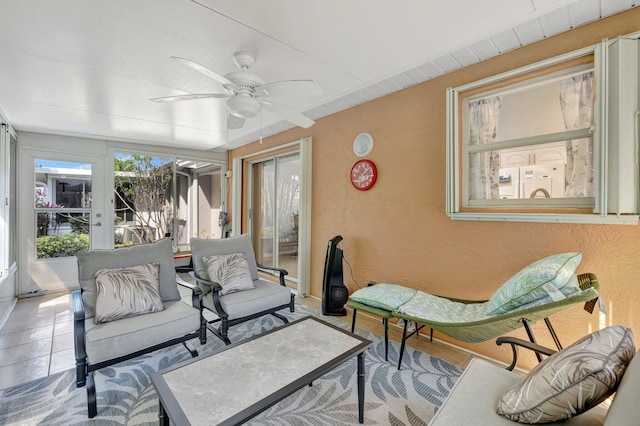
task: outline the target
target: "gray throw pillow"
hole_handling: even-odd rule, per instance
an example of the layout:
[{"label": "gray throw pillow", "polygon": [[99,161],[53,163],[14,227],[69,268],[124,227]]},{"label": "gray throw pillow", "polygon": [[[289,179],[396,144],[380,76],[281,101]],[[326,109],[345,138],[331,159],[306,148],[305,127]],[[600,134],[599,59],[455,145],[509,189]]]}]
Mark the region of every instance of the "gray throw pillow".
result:
[{"label": "gray throw pillow", "polygon": [[103,323],[148,313],[159,312],[164,309],[159,290],[159,262],[148,264],[120,268],[104,269],[98,270],[95,275],[97,296],[96,301],[96,313],[94,323]]},{"label": "gray throw pillow", "polygon": [[220,255],[238,253],[245,253],[253,281],[259,278],[255,256],[251,239],[249,234],[243,234],[235,237],[220,239],[209,239],[191,238],[190,242],[194,271],[201,277],[205,279],[209,279],[208,272],[203,260],[204,256]]},{"label": "gray throw pillow", "polygon": [[249,267],[245,253],[232,253],[234,254],[204,256],[203,260],[211,281],[217,282],[223,289],[218,293],[222,296],[226,294],[256,288],[250,273]]},{"label": "gray throw pillow", "polygon": [[164,239],[157,242],[110,250],[82,250],[76,253],[78,265],[78,275],[79,283],[82,289],[82,295],[85,311],[85,318],[92,318],[95,314],[96,293],[95,274],[99,269],[127,267],[157,262],[160,263],[159,279],[160,283],[160,294],[163,302],[176,301],[181,299],[177,286],[172,243],[171,239]]},{"label": "gray throw pillow", "polygon": [[545,359],[509,389],[498,403],[497,413],[513,421],[532,424],[537,423],[545,423],[563,420],[586,411],[598,405],[616,390],[627,366],[635,354],[635,350],[632,331],[628,327],[612,326],[587,335],[570,346]]}]

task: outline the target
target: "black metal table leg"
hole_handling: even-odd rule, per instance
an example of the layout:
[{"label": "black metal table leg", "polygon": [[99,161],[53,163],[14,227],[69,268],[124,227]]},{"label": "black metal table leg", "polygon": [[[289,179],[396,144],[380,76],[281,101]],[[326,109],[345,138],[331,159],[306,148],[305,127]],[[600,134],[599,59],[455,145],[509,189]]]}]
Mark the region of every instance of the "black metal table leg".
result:
[{"label": "black metal table leg", "polygon": [[385,361],[388,361],[388,318],[383,318],[384,329],[385,335],[384,335],[385,355]]},{"label": "black metal table leg", "polygon": [[356,320],[356,315],[357,311],[354,307],[353,312],[352,322],[351,329],[351,333],[354,333]]},{"label": "black metal table leg", "polygon": [[359,419],[359,423],[363,424],[364,420],[364,407],[365,375],[364,356],[364,352],[358,353],[357,360],[358,365],[357,368],[358,380],[357,384],[358,390],[358,401]]},{"label": "black metal table leg", "polygon": [[159,400],[159,415],[158,413],[159,421],[159,425],[162,426],[169,426],[170,424],[169,418],[166,412],[163,404],[161,400]]}]

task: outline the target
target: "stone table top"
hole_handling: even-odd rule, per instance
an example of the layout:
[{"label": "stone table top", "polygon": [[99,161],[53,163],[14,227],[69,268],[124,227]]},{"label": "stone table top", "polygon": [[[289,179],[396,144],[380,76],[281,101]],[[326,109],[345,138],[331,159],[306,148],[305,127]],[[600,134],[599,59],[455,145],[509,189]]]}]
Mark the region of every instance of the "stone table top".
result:
[{"label": "stone table top", "polygon": [[[162,380],[158,380],[158,374],[154,375],[153,380],[167,411],[171,414],[171,406],[163,397],[168,397],[162,387],[155,383],[163,380],[191,425],[210,425],[231,422],[231,417],[246,410],[257,413],[309,383],[348,359],[363,351],[371,342],[313,317],[306,317],[245,341],[234,344],[217,353],[201,358],[196,358],[160,374]],[[280,395],[276,400],[273,395]]]}]

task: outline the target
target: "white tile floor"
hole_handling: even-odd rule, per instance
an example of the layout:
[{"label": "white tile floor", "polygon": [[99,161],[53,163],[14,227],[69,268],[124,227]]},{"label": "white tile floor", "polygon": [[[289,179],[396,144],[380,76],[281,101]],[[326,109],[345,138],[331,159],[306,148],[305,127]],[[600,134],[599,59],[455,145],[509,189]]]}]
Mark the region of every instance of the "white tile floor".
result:
[{"label": "white tile floor", "polygon": [[69,292],[21,299],[17,303],[7,322],[0,331],[0,389],[5,389],[12,386],[74,367],[72,310]]},{"label": "white tile floor", "polygon": [[[18,301],[6,324],[0,331],[0,397],[6,388],[68,369],[74,368],[75,364],[73,345],[73,318],[70,293],[60,293],[21,299]],[[417,336],[411,342],[411,346],[444,359],[456,365],[465,366],[474,355],[437,342],[429,342],[426,336]],[[378,333],[382,333],[382,326],[377,318],[360,315],[358,321],[359,327]],[[303,299],[298,297],[296,301],[320,310],[320,300],[309,297]],[[390,338],[397,341],[401,339],[401,329],[397,327],[390,327]],[[189,291],[179,287],[186,303],[191,303]],[[350,324],[352,312],[347,317],[338,317]],[[205,318],[212,313],[206,311]]]}]

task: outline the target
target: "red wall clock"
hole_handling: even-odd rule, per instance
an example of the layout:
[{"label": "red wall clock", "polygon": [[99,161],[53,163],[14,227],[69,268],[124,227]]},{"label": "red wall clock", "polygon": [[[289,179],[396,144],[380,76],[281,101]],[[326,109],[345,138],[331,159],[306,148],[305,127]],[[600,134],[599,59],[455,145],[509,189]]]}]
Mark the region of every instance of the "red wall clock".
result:
[{"label": "red wall clock", "polygon": [[350,178],[352,184],[357,190],[365,191],[373,187],[377,179],[377,169],[374,163],[369,160],[363,159],[356,162],[351,169]]}]

